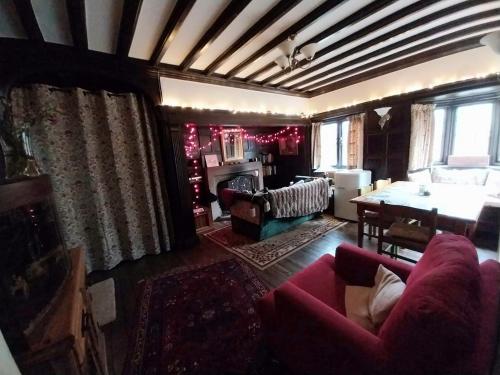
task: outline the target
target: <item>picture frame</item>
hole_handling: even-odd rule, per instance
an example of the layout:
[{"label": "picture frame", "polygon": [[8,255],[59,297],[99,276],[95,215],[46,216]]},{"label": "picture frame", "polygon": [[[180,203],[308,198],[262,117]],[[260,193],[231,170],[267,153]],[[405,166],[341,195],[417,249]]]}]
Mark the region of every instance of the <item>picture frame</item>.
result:
[{"label": "picture frame", "polygon": [[205,159],[206,166],[207,168],[220,166],[219,165],[219,162],[217,154],[206,154],[208,155],[204,155]]},{"label": "picture frame", "polygon": [[237,128],[230,129],[226,129],[222,130],[221,135],[221,140],[222,154],[224,163],[229,162],[239,162],[244,159],[243,142],[243,133],[241,129]]},{"label": "picture frame", "polygon": [[298,140],[297,136],[291,135],[284,137],[278,139],[279,151],[280,155],[289,156],[297,156],[298,154],[298,144],[297,140]]}]

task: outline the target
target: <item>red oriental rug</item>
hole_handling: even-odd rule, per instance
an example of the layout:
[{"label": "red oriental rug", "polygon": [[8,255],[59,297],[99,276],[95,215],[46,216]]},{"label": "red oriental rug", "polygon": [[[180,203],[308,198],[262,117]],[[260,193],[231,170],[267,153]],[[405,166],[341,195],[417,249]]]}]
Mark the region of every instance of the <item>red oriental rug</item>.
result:
[{"label": "red oriental rug", "polygon": [[267,292],[267,288],[254,274],[248,266],[235,259],[229,259],[214,264],[180,269],[140,282],[139,306],[127,362],[123,373],[128,375],[151,374],[245,374],[255,357],[261,334],[260,320],[255,309],[255,301]]}]

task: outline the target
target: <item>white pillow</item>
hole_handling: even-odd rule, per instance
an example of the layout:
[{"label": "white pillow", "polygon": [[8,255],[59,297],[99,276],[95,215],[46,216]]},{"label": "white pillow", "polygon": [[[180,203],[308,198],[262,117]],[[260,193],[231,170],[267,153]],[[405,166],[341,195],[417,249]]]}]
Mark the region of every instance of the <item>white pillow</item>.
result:
[{"label": "white pillow", "polygon": [[378,329],[382,325],[394,306],[398,301],[405,289],[405,284],[397,275],[380,264],[375,277],[375,284],[371,292],[368,303],[368,308],[373,325]]},{"label": "white pillow", "polygon": [[380,264],[375,277],[375,282],[373,287],[369,287],[346,285],[345,294],[345,299],[346,317],[372,333],[376,333],[385,320],[405,289],[405,285],[398,276],[391,271],[381,265]]},{"label": "white pillow", "polygon": [[372,292],[372,288],[368,287],[346,285],[345,294],[345,299],[346,317],[350,320],[356,323],[362,327],[375,334],[375,328],[371,320],[368,307],[369,303],[369,299]]},{"label": "white pillow", "polygon": [[415,172],[408,172],[408,180],[411,182],[415,182],[421,184],[429,185],[432,183],[431,174],[429,170],[429,169],[419,171]]}]

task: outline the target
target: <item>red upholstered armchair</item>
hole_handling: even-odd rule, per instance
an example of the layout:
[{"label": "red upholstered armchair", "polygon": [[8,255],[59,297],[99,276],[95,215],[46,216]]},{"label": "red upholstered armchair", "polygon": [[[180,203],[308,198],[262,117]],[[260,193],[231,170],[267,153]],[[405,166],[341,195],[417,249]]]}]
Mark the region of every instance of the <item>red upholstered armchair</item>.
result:
[{"label": "red upholstered armchair", "polygon": [[[445,234],[435,236],[417,265],[411,266],[344,243],[337,248],[336,256],[324,255],[319,260],[261,299],[258,305],[268,343],[275,356],[288,366],[293,372],[307,374],[470,374],[488,374],[493,363],[497,341],[500,300],[500,264],[491,260],[479,264],[474,246],[465,237]],[[346,284],[372,286],[379,263],[394,272],[407,284],[404,293],[376,334],[371,333],[345,317],[344,293]]]}]

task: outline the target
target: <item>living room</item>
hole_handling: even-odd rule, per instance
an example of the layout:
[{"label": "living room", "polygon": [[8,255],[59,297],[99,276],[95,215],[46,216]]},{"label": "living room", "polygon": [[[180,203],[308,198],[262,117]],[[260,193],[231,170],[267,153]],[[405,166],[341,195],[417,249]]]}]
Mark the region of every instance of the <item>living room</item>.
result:
[{"label": "living room", "polygon": [[500,372],[500,1],[490,0],[212,0],[76,1],[6,0],[0,4],[0,374],[492,374]]}]

